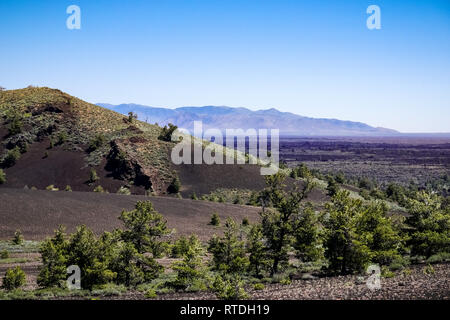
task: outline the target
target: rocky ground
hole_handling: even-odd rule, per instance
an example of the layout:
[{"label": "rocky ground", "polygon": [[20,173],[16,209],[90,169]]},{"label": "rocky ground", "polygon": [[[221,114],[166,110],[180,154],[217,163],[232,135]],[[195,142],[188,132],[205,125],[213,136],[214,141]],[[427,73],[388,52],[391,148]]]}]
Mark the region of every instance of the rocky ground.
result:
[{"label": "rocky ground", "polygon": [[[264,290],[250,290],[249,299],[262,300],[437,300],[450,300],[450,263],[432,265],[435,272],[430,272],[428,267],[424,265],[409,267],[410,272],[397,272],[394,278],[381,278],[381,288],[374,290],[369,289],[364,280],[356,276],[348,276],[328,277],[305,280],[295,280],[290,285],[272,284],[266,285]],[[201,293],[178,293],[161,295],[156,299],[169,300],[192,300],[215,299],[214,294],[207,292]],[[124,295],[110,298],[117,299],[144,299],[143,293],[131,292]]]},{"label": "rocky ground", "polygon": [[374,290],[369,289],[365,282],[355,276],[347,276],[324,278],[309,280],[298,280],[287,286],[277,285],[272,285],[261,291],[253,292],[252,298],[257,299],[279,299],[284,300],[293,299],[297,300],[310,299],[331,299],[335,300],[360,299],[368,299],[372,300],[377,299],[399,300],[410,299],[450,299],[450,264],[441,264],[439,265],[433,265],[434,273],[427,274],[425,265],[411,268],[411,274],[406,274],[399,271],[394,278],[381,278],[381,288]]}]

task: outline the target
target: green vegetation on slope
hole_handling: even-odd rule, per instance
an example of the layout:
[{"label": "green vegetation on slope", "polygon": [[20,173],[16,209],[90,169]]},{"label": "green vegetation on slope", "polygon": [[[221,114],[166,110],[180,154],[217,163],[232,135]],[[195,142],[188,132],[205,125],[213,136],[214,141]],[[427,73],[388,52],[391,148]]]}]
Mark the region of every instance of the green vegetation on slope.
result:
[{"label": "green vegetation on slope", "polygon": [[[284,189],[285,175],[281,173],[266,178],[267,184],[261,195],[264,205],[260,221],[252,225],[239,224],[229,218],[225,221],[222,235],[210,238],[207,249],[209,255],[205,254],[204,246],[195,235],[180,238],[172,243],[166,222],[149,201],[137,203],[134,210],[122,212],[119,219],[124,223],[124,229],[104,233],[98,237],[82,225],[74,234],[67,236],[62,229],[57,230],[53,238],[47,239],[40,247],[43,265],[38,278],[39,285],[44,288],[59,287],[64,290],[67,265],[77,264],[82,270],[82,287],[92,296],[96,291],[105,294],[120,294],[129,287],[145,293],[146,298],[155,298],[158,294],[174,292],[190,292],[210,290],[220,299],[240,299],[248,297],[248,287],[263,288],[266,282],[289,284],[293,278],[306,272],[324,276],[354,274],[364,274],[369,264],[378,264],[384,277],[395,277],[395,272],[417,261],[432,263],[447,260],[450,254],[449,231],[449,208],[440,196],[419,192],[414,199],[407,198],[408,219],[396,220],[387,215],[387,207],[380,201],[365,202],[351,197],[347,191],[339,189],[321,211],[314,211],[306,198],[314,186],[311,177],[306,176],[307,182],[301,188],[289,190]],[[164,256],[177,259],[167,274],[156,259]],[[9,271],[10,282],[15,282],[15,275]],[[427,272],[434,272],[431,264]]]}]

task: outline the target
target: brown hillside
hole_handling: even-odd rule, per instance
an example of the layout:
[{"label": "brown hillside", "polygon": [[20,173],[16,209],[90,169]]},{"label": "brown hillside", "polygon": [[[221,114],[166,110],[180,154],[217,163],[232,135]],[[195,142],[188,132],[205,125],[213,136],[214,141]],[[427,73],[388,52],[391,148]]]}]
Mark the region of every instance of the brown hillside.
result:
[{"label": "brown hillside", "polygon": [[223,221],[229,216],[240,222],[244,217],[248,217],[251,221],[256,221],[259,217],[260,208],[185,199],[180,199],[164,197],[151,197],[132,195],[102,194],[98,193],[28,190],[3,188],[0,193],[0,239],[10,239],[19,228],[27,240],[40,240],[52,235],[54,230],[61,224],[66,226],[68,232],[73,232],[77,226],[84,224],[99,234],[105,231],[109,231],[121,226],[118,216],[124,209],[129,210],[133,209],[137,201],[150,200],[168,222],[168,227],[177,229],[177,235],[197,233],[204,241],[215,233],[220,233],[221,229],[209,225],[210,218],[213,212],[217,212]]}]

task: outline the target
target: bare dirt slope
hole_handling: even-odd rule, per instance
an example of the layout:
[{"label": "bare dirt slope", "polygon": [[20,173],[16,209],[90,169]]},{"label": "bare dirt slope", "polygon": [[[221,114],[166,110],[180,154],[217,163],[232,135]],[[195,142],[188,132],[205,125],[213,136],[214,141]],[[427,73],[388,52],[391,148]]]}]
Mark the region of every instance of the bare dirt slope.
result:
[{"label": "bare dirt slope", "polygon": [[84,224],[97,233],[112,230],[122,225],[118,218],[123,209],[128,210],[133,209],[137,201],[150,200],[156,209],[168,220],[168,227],[177,229],[177,234],[186,234],[197,233],[204,241],[215,233],[220,233],[221,229],[209,225],[211,214],[216,211],[223,221],[229,216],[240,222],[245,216],[254,221],[258,218],[259,208],[195,200],[164,197],[151,197],[132,195],[105,194],[99,193],[32,190],[1,188],[0,193],[0,239],[10,239],[16,230],[20,229],[27,240],[41,240],[48,236],[52,235],[54,230],[61,224],[66,226],[68,232],[73,232],[77,226]]},{"label": "bare dirt slope", "polygon": [[200,195],[207,194],[219,188],[237,189],[262,190],[265,186],[264,176],[260,175],[260,167],[255,165],[241,165],[235,164],[229,165],[225,164],[221,165],[216,164],[212,165],[203,164],[199,165],[194,165],[182,164],[184,165],[174,166],[180,178],[182,187],[181,192],[183,196],[189,196],[193,193]]}]

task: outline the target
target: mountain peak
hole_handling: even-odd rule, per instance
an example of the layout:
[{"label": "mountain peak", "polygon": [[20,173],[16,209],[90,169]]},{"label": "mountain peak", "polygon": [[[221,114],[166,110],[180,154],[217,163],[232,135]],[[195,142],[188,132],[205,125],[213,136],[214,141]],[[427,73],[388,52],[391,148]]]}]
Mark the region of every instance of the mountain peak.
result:
[{"label": "mountain peak", "polygon": [[383,128],[376,128],[360,122],[346,121],[334,119],[322,119],[305,117],[295,114],[287,112],[281,112],[275,108],[253,111],[246,108],[235,108],[227,106],[180,107],[175,109],[155,108],[143,106],[138,106],[133,104],[113,106],[105,104],[97,104],[104,107],[123,114],[127,114],[132,111],[136,113],[140,119],[150,119],[151,122],[156,122],[161,125],[172,123],[180,127],[192,130],[194,121],[203,121],[204,126],[210,128],[227,129],[279,129],[281,135],[306,136],[379,136],[394,135],[398,133],[397,131]]}]

